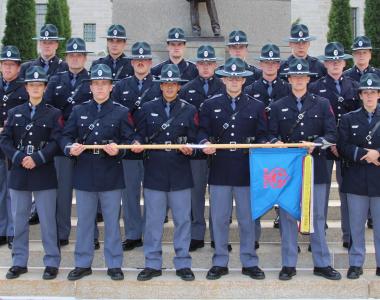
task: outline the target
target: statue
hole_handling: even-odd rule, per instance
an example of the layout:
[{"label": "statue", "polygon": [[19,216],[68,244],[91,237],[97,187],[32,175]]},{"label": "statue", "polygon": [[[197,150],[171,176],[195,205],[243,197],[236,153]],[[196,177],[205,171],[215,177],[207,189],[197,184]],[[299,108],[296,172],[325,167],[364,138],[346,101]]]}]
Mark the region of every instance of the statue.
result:
[{"label": "statue", "polygon": [[212,30],[213,30],[214,36],[220,36],[221,32],[216,8],[214,0],[186,0],[191,3],[190,4],[190,14],[192,27],[192,31],[195,37],[196,36],[201,36],[201,29],[199,19],[199,2],[206,2],[207,10],[210,18]]}]

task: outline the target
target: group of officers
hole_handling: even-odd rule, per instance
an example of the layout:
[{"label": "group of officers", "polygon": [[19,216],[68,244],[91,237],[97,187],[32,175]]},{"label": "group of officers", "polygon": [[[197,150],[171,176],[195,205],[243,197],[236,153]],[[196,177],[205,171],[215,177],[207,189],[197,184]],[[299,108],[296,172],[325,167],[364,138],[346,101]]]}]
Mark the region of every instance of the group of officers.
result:
[{"label": "group of officers", "polygon": [[[67,41],[65,60],[58,58],[56,52],[60,38],[55,25],[45,24],[37,37],[40,53],[37,59],[21,64],[21,55],[15,46],[4,46],[1,52],[0,119],[3,130],[0,136],[0,245],[7,244],[12,251],[12,266],[6,275],[9,280],[27,272],[29,249],[29,224],[40,223],[43,247],[45,252],[43,279],[56,279],[61,259],[60,248],[69,244],[73,188],[76,196],[78,221],[75,249],[75,268],[68,275],[68,280],[77,280],[92,273],[94,250],[99,248],[96,219],[104,221],[104,252],[108,276],[114,280],[123,280],[123,252],[144,246],[145,266],[136,279],[143,281],[162,275],[162,244],[163,228],[170,208],[174,223],[174,264],[177,276],[186,281],[194,280],[190,253],[204,246],[206,227],[204,215],[207,184],[210,196],[210,224],[211,246],[215,249],[207,279],[215,280],[228,273],[229,252],[233,249],[229,243],[229,227],[234,200],[239,228],[242,273],[254,279],[265,279],[256,251],[260,246],[260,220],[252,221],[248,151],[240,149],[214,149],[213,144],[312,142],[333,144],[326,152],[319,147],[307,148],[314,159],[314,199],[313,216],[314,232],[310,234],[310,249],[312,253],[315,275],[334,280],[341,280],[341,274],[333,268],[325,235],[328,203],[332,169],[335,160],[340,191],[343,247],[349,248],[349,268],[346,276],[352,280],[361,277],[365,256],[365,224],[371,212],[377,265],[376,275],[380,275],[380,188],[376,181],[380,173],[380,111],[377,102],[380,97],[380,71],[369,64],[371,57],[371,42],[365,35],[355,38],[350,56],[339,42],[327,43],[324,55],[317,58],[307,55],[313,38],[304,24],[293,24],[288,39],[292,54],[286,61],[281,61],[279,48],[273,44],[264,45],[258,58],[259,69],[247,63],[248,43],[246,34],[238,29],[230,33],[227,46],[231,57],[220,67],[213,46],[201,45],[192,61],[185,60],[186,38],[183,29],[174,28],[169,31],[167,41],[168,59],[152,68],[152,50],[147,42],[136,42],[131,48],[131,56],[124,55],[127,38],[124,27],[116,24],[110,27],[106,35],[108,55],[93,62],[89,72],[85,68],[88,51],[82,38],[71,38]],[[278,211],[281,236],[282,269],[279,274],[279,280],[290,280],[295,275],[299,249],[297,220],[280,207]],[[183,144],[179,149],[144,150],[143,144]],[[119,220],[121,209],[125,227],[125,241],[121,240]],[[355,66],[345,71],[346,60],[352,58]],[[143,186],[144,214],[140,207],[140,194]],[[120,144],[135,145],[131,150],[117,148]],[[202,144],[196,149],[188,144]],[[99,145],[90,149],[83,145]]]}]

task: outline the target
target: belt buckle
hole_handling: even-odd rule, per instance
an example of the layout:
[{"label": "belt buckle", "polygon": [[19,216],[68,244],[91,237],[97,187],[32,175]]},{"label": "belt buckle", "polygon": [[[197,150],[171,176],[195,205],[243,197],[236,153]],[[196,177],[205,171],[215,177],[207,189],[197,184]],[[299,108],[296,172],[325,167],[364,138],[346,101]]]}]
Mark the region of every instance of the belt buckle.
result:
[{"label": "belt buckle", "polygon": [[[164,141],[165,145],[169,145],[173,143],[170,141],[165,141],[165,143]],[[172,149],[167,149],[169,148],[165,149],[165,151],[170,152],[171,150]]]},{"label": "belt buckle", "polygon": [[[230,141],[229,144],[233,144],[236,145],[237,144],[236,141]],[[233,152],[237,150],[237,148],[233,148],[229,149],[231,152]]]},{"label": "belt buckle", "polygon": [[34,151],[34,145],[27,145],[26,150],[26,154],[28,155],[32,155]]},{"label": "belt buckle", "polygon": [[98,155],[100,154],[100,149],[98,148],[94,149],[93,150],[93,154]]}]

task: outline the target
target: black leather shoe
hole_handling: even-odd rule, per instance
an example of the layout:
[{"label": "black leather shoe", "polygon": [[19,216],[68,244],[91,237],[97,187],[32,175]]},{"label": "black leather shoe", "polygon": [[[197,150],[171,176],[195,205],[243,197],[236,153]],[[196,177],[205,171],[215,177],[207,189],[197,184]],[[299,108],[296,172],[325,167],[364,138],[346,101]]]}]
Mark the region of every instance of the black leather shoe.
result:
[{"label": "black leather shoe", "polygon": [[363,270],[362,267],[360,267],[350,266],[347,272],[347,278],[350,279],[357,279],[363,274]]},{"label": "black leather shoe", "polygon": [[323,277],[330,280],[340,280],[341,278],[341,274],[330,266],[326,267],[321,267],[323,268],[318,267],[314,267],[314,275]]},{"label": "black leather shoe", "polygon": [[17,278],[22,274],[27,273],[28,271],[27,267],[13,266],[7,271],[6,278],[9,279],[13,279]]},{"label": "black leather shoe", "polygon": [[[215,248],[215,242],[213,241],[212,240],[210,244],[211,248]],[[232,251],[232,247],[231,244],[228,244],[228,252],[231,252]]]},{"label": "black leather shoe", "polygon": [[376,270],[376,276],[380,276],[380,267],[377,267]]},{"label": "black leather shoe", "polygon": [[94,248],[95,250],[99,250],[100,248],[100,244],[98,239],[94,239]]},{"label": "black leather shoe", "polygon": [[368,230],[369,229],[373,229],[373,222],[372,218],[368,218],[367,223]]},{"label": "black leather shoe", "polygon": [[39,217],[36,211],[34,212],[32,212],[29,218],[29,225],[34,225],[39,224]]},{"label": "black leather shoe", "polygon": [[297,274],[296,269],[295,267],[289,267],[283,266],[279,274],[279,280],[285,281],[293,279],[291,278]]},{"label": "black leather shoe", "polygon": [[90,268],[83,268],[77,267],[69,273],[67,279],[71,281],[79,280],[80,279],[84,277],[92,274],[92,269]]},{"label": "black leather shoe", "polygon": [[121,269],[122,268],[109,268],[107,271],[107,275],[110,276],[111,279],[117,281],[122,280],[124,279],[124,275]]},{"label": "black leather shoe", "polygon": [[194,274],[190,268],[181,268],[183,269],[176,270],[176,275],[180,277],[182,280],[187,281],[193,281],[195,278]]},{"label": "black leather shoe", "polygon": [[7,244],[7,237],[5,236],[0,236],[0,246]]},{"label": "black leather shoe", "polygon": [[157,277],[162,275],[162,272],[163,271],[150,268],[145,268],[138,274],[137,279],[139,281],[146,281],[150,280],[154,277]]},{"label": "black leather shoe", "polygon": [[123,251],[128,251],[132,250],[137,247],[141,247],[143,244],[142,239],[134,240],[130,239],[126,239],[122,244]]},{"label": "black leather shoe", "polygon": [[223,276],[228,274],[229,272],[227,267],[225,267],[213,266],[208,272],[206,276],[206,279],[211,280],[215,280],[219,279]]},{"label": "black leather shoe", "polygon": [[259,249],[260,247],[260,245],[258,241],[255,241],[255,250]]},{"label": "black leather shoe", "polygon": [[204,247],[204,240],[200,240],[192,239],[190,244],[189,251],[192,252],[196,251],[196,250]]},{"label": "black leather shoe", "polygon": [[349,249],[349,244],[351,243],[347,242],[343,242],[343,245],[342,243],[343,248]]},{"label": "black leather shoe", "polygon": [[56,278],[58,273],[58,268],[54,267],[52,267],[46,266],[42,278],[45,280],[51,280]]},{"label": "black leather shoe", "polygon": [[61,247],[66,246],[69,244],[69,240],[67,239],[61,239],[60,241],[59,239],[59,244]]},{"label": "black leather shoe", "polygon": [[98,223],[103,222],[103,218],[102,213],[97,213],[96,218],[96,222]]},{"label": "black leather shoe", "polygon": [[265,279],[265,273],[257,266],[253,266],[255,267],[243,267],[242,270],[242,274],[250,277],[253,279],[260,280]]}]

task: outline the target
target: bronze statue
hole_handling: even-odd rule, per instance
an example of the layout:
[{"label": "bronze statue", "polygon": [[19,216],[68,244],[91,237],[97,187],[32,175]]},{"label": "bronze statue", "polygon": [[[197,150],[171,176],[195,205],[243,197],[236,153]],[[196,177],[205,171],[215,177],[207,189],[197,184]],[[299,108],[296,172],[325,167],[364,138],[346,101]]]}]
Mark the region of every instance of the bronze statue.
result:
[{"label": "bronze statue", "polygon": [[221,31],[216,8],[214,0],[186,0],[191,3],[190,4],[190,14],[193,34],[196,36],[200,36],[201,34],[201,29],[199,19],[199,2],[206,2],[207,10],[210,18],[211,24],[212,29],[215,36],[220,36]]}]

